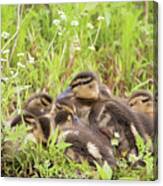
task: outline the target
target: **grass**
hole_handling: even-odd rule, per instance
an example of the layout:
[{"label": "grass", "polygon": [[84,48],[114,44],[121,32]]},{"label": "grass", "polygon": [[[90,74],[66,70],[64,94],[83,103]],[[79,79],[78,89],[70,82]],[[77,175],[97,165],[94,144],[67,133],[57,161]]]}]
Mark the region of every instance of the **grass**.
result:
[{"label": "grass", "polygon": [[[142,89],[153,91],[154,87],[154,80],[153,70],[155,59],[153,54],[155,34],[154,32],[155,22],[153,15],[155,9],[153,2],[144,3],[144,2],[119,2],[115,3],[87,3],[36,5],[2,5],[1,10],[2,24],[1,28],[2,62],[2,111],[1,115],[3,140],[10,136],[18,136],[6,127],[6,122],[16,112],[20,112],[24,102],[32,93],[44,90],[47,90],[54,98],[68,86],[73,76],[79,72],[89,70],[97,72],[105,84],[107,84],[115,95],[124,96],[128,96],[133,90]],[[3,172],[5,176],[61,177],[72,178],[77,178],[124,179],[153,180],[153,157],[148,150],[144,150],[148,156],[140,158],[146,158],[147,163],[145,167],[140,167],[136,170],[128,164],[125,160],[121,160],[118,169],[109,173],[107,165],[101,168],[97,164],[97,169],[90,167],[86,162],[81,165],[68,160],[64,155],[63,150],[57,146],[52,153],[49,145],[48,150],[37,144],[22,144],[22,151],[15,154],[9,160],[3,159]],[[28,170],[30,166],[32,170]],[[25,131],[25,128],[20,130]]]}]

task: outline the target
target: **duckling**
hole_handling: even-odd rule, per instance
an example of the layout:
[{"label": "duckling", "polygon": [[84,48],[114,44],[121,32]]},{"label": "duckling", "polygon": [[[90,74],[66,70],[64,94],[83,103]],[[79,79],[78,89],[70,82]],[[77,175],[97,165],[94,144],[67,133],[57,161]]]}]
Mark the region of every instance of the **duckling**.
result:
[{"label": "duckling", "polygon": [[154,109],[156,105],[156,104],[151,93],[147,91],[143,90],[139,90],[139,91],[134,92],[130,97],[128,101],[128,104],[133,110],[141,119],[143,121],[142,124],[146,130],[150,135],[152,138],[153,140],[156,136],[157,120],[156,116],[156,112],[158,112]]},{"label": "duckling", "polygon": [[[39,94],[35,94],[28,99],[25,104],[23,110],[23,112],[28,113],[30,113],[35,116],[39,116],[49,112],[51,109],[52,103],[52,99],[48,94],[44,93],[37,93]],[[21,114],[16,115],[14,118],[12,118],[10,122],[9,121],[11,127],[14,127],[16,124],[21,122],[22,121],[21,116]]]},{"label": "duckling", "polygon": [[154,102],[152,94],[149,92],[144,90],[141,90],[134,92],[130,97],[128,101],[128,105],[135,111],[137,112],[141,112],[146,114],[150,117],[153,118],[154,116]]},{"label": "duckling", "polygon": [[71,127],[73,125],[77,125],[81,123],[77,115],[77,113],[76,108],[74,104],[71,100],[72,99],[65,98],[63,99],[57,100],[55,104],[55,114],[56,112],[55,123],[61,124],[59,125],[62,126],[62,122],[66,127]]},{"label": "duckling", "polygon": [[79,162],[83,160],[83,159],[87,159],[90,164],[94,164],[94,160],[101,164],[102,162],[106,161],[108,162],[110,166],[115,166],[115,161],[113,155],[111,144],[105,137],[103,137],[96,132],[92,130],[88,127],[86,125],[82,124],[80,120],[76,114],[76,110],[73,104],[70,100],[66,99],[62,99],[62,100],[56,102],[57,111],[55,121],[56,125],[59,129],[61,131],[60,138],[64,139],[67,142],[72,144],[71,149],[70,147],[66,153],[66,154],[72,159]]},{"label": "duckling", "polygon": [[22,115],[17,115],[11,122],[10,126],[13,127],[14,127],[24,122],[29,128],[30,125],[29,131],[28,129],[29,136],[33,136],[37,142],[41,143],[46,144],[50,136],[54,131],[55,124],[54,121],[54,116],[48,113],[38,116],[38,117],[29,112],[25,111],[24,112]]},{"label": "duckling", "polygon": [[[127,105],[116,100],[112,99],[111,99],[107,101],[102,103],[97,103],[92,109],[89,116],[90,124],[98,126],[99,129],[109,137],[113,136],[114,132],[118,132],[120,137],[119,140],[119,144],[121,144],[121,147],[118,147],[118,149],[123,147],[126,143],[128,150],[137,154],[137,150],[135,138],[138,134],[143,138],[146,143],[150,138],[153,141],[155,134],[152,123],[151,119],[142,113],[135,112]],[[125,139],[124,137],[122,138],[126,141],[124,144],[121,137],[125,135]],[[151,146],[151,151],[153,151],[153,143]]]},{"label": "duckling", "polygon": [[99,79],[95,73],[91,72],[82,72],[78,74],[77,74],[70,84],[70,86],[62,93],[57,97],[57,100],[65,99],[66,98],[72,101],[75,106],[77,111],[76,111],[79,118],[80,118],[81,122],[87,124],[85,125],[89,125],[88,117],[91,108],[94,103],[102,99],[102,100],[106,100],[111,97],[111,92],[109,88],[105,85],[101,83],[100,83]]},{"label": "duckling", "polygon": [[24,110],[28,112],[30,112],[35,115],[38,116],[43,114],[47,112],[49,112],[49,111],[51,108],[53,100],[52,100],[51,96],[50,96],[46,93],[38,93],[36,94],[35,94],[28,99],[24,106]]}]

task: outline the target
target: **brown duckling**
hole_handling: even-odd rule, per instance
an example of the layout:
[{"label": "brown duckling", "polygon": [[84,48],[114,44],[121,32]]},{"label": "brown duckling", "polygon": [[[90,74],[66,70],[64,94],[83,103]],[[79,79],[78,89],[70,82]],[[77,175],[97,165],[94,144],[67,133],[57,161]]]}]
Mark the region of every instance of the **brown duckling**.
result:
[{"label": "brown duckling", "polygon": [[29,128],[28,132],[29,133],[31,137],[31,133],[32,134],[37,142],[41,143],[46,144],[50,136],[54,131],[55,124],[54,121],[54,116],[48,113],[38,116],[38,117],[29,112],[25,111],[24,112],[22,115],[17,115],[11,122],[11,127],[15,127],[15,126],[20,124],[24,122],[28,127],[30,126],[30,130]]},{"label": "brown duckling", "polygon": [[38,93],[36,94],[35,94],[28,99],[24,106],[24,110],[28,112],[30,112],[35,115],[38,116],[50,111],[51,109],[52,104],[53,100],[51,96],[46,93]]},{"label": "brown duckling", "polygon": [[[50,112],[52,104],[52,99],[48,94],[44,93],[37,93],[39,94],[35,94],[28,99],[25,104],[23,109],[23,113],[27,113],[32,115],[35,116],[40,116],[45,114],[49,112]],[[11,127],[13,127],[19,123],[22,122],[22,118],[21,114],[16,115],[10,122],[9,121]]]},{"label": "brown duckling", "polygon": [[81,121],[81,122],[87,124],[85,125],[89,125],[89,121],[88,118],[92,105],[96,102],[100,100],[106,100],[111,97],[111,92],[109,88],[105,85],[101,83],[100,83],[99,79],[95,73],[91,72],[83,72],[76,75],[70,84],[70,85],[67,90],[62,93],[58,96],[57,100],[65,99],[66,98],[70,100],[75,105],[77,114]]},{"label": "brown duckling", "polygon": [[66,154],[71,158],[76,161],[80,161],[83,159],[87,159],[90,164],[94,164],[94,160],[101,164],[104,160],[105,161],[111,166],[115,166],[115,161],[114,159],[111,145],[107,139],[96,132],[92,130],[88,127],[81,123],[80,119],[78,118],[76,114],[76,110],[73,104],[70,100],[66,99],[62,99],[62,100],[56,102],[57,112],[55,122],[61,132],[61,133],[60,137],[65,139],[65,141],[72,144],[71,149],[68,149],[67,153]]},{"label": "brown duckling", "polygon": [[155,108],[156,104],[151,93],[147,91],[143,90],[139,90],[139,91],[134,92],[130,97],[128,101],[128,104],[136,114],[140,117],[142,121],[142,125],[143,125],[146,131],[148,131],[149,134],[152,138],[153,140],[156,136],[156,130],[157,126],[156,113],[157,112]]},{"label": "brown duckling", "polygon": [[141,112],[146,114],[152,118],[154,117],[154,100],[152,94],[149,92],[144,90],[140,90],[135,92],[130,96],[130,98],[128,100],[128,104],[133,110],[137,112]]}]

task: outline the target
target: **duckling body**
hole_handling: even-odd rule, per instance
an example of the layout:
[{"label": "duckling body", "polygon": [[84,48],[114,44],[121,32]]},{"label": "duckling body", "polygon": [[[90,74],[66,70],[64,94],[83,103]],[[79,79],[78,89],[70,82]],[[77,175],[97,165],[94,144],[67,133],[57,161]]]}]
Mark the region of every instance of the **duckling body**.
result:
[{"label": "duckling body", "polygon": [[92,131],[86,126],[82,125],[74,125],[73,127],[69,128],[65,128],[62,133],[62,134],[64,137],[66,142],[73,144],[71,148],[73,151],[75,155],[76,153],[83,157],[83,159],[89,160],[87,161],[91,164],[93,164],[95,160],[96,161],[101,164],[105,161],[112,167],[116,165],[112,149],[111,144],[108,145],[98,134],[96,134]]},{"label": "duckling body", "polygon": [[91,72],[83,72],[76,75],[70,84],[70,85],[67,90],[62,93],[58,96],[57,100],[68,99],[74,104],[76,108],[77,116],[79,117],[83,124],[89,125],[89,114],[93,105],[100,100],[106,100],[111,97],[111,92],[109,88],[105,85],[101,83],[100,83],[99,79],[95,73]]},{"label": "duckling body", "polygon": [[21,114],[16,115],[11,121],[10,124],[11,127],[14,127],[19,124],[25,122],[29,127],[29,125],[31,126],[31,130],[29,131],[30,135],[32,134],[36,140],[37,141],[42,142],[46,142],[50,134],[49,133],[51,127],[49,127],[49,119],[46,119],[51,117],[51,115],[47,114],[50,112],[52,104],[52,99],[48,94],[44,93],[37,93],[39,94],[35,94],[29,98],[25,104],[23,109],[23,113]]},{"label": "duckling body", "polygon": [[155,105],[154,100],[152,94],[150,94],[150,92],[144,90],[140,90],[133,93],[130,97],[128,101],[128,104],[132,109],[135,113],[136,114],[141,118],[142,122],[142,124],[147,132],[148,132],[151,137],[153,138],[155,134],[156,123],[155,118],[155,109],[154,111]]},{"label": "duckling body", "polygon": [[15,127],[17,125],[24,122],[26,125],[30,127],[30,130],[29,128],[28,132],[30,135],[32,134],[37,142],[45,144],[47,143],[48,139],[54,130],[55,125],[54,120],[54,116],[53,116],[49,114],[45,114],[37,117],[31,113],[26,111],[21,115],[18,115],[13,119],[11,123],[11,127]]},{"label": "duckling body", "polygon": [[[60,111],[59,109],[57,114],[56,112],[56,118],[55,120],[56,124],[61,132],[60,137],[64,138],[65,141],[72,144],[71,148],[67,150],[67,155],[71,158],[76,161],[80,161],[84,159],[88,160],[89,163],[92,164],[94,163],[94,160],[101,164],[105,161],[111,166],[115,166],[115,162],[111,145],[108,140],[97,132],[93,130],[92,130],[87,126],[81,122],[79,118],[77,118],[76,114],[76,110],[73,109],[71,100],[69,104],[68,103],[68,100],[64,101],[62,99],[62,102],[57,102],[56,107],[59,103],[60,105]],[[63,112],[67,112],[67,116],[65,113],[63,114]],[[62,113],[64,117],[59,117],[61,116]],[[62,109],[61,108],[61,104],[63,104]],[[69,105],[69,110],[67,107]],[[66,103],[66,108],[65,106]]]}]

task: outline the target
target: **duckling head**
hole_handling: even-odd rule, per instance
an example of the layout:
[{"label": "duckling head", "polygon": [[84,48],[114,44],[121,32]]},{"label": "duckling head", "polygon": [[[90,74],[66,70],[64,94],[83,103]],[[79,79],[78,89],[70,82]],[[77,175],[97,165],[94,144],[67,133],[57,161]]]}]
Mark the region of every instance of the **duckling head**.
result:
[{"label": "duckling head", "polygon": [[135,111],[138,112],[142,112],[147,114],[152,117],[153,117],[154,108],[154,104],[153,97],[150,92],[143,90],[139,90],[141,91],[137,91],[132,94],[128,101],[128,105]]},{"label": "duckling head", "polygon": [[36,140],[34,141],[41,143],[46,144],[49,138],[53,128],[55,128],[51,125],[53,124],[52,119],[54,120],[50,115],[46,114],[47,115],[42,115],[38,117],[37,117],[31,113],[24,111],[25,112],[21,114],[23,115],[18,115],[11,121],[10,126],[13,127],[14,127],[24,122],[26,124],[27,128],[28,136],[34,136],[32,137]]},{"label": "duckling head", "polygon": [[67,98],[71,99],[72,97],[85,101],[95,101],[99,99],[107,99],[111,97],[112,96],[111,93],[110,89],[104,84],[101,83],[98,76],[95,73],[91,72],[81,72],[74,77],[70,84],[68,88],[57,97],[57,100]]},{"label": "duckling head", "polygon": [[42,114],[49,110],[51,107],[52,103],[52,99],[48,94],[44,93],[37,93],[39,94],[35,94],[29,98],[25,105],[24,110],[25,110],[32,113],[37,116]]},{"label": "duckling head", "polygon": [[70,84],[70,86],[76,98],[83,99],[93,100],[97,100],[99,97],[100,90],[99,89],[99,80],[95,73],[91,72],[82,72],[78,74],[74,77],[74,78]]},{"label": "duckling head", "polygon": [[76,107],[75,106],[71,100],[72,99],[64,98],[66,99],[61,99],[56,101],[56,109],[55,113],[56,111],[55,123],[57,124],[61,124],[65,126],[66,127],[71,126],[75,124],[80,124],[79,119],[77,115]]}]

